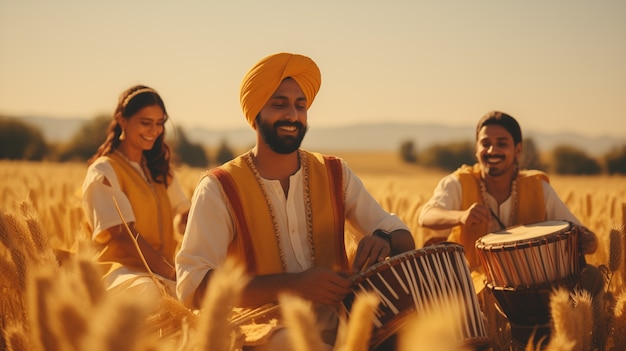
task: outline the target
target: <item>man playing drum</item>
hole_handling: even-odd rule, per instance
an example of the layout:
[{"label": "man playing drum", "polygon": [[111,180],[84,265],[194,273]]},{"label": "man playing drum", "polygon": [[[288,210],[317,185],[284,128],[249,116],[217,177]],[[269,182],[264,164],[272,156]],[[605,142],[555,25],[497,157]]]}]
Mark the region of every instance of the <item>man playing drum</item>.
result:
[{"label": "man playing drum", "polygon": [[429,239],[425,245],[445,240],[463,244],[478,292],[482,291],[483,284],[477,283],[482,275],[482,269],[475,243],[481,236],[513,226],[554,220],[570,222],[581,228],[579,241],[581,253],[588,254],[595,252],[598,246],[596,235],[581,225],[579,221],[564,204],[549,183],[546,173],[536,170],[520,170],[519,160],[522,154],[522,134],[520,126],[514,118],[503,112],[491,111],[481,118],[476,127],[476,153],[477,163],[472,166],[465,165],[440,180],[431,199],[423,206],[419,219],[419,225],[436,231],[437,235]]},{"label": "man playing drum", "polygon": [[[475,253],[474,246],[477,239],[485,234],[520,224],[526,224],[552,220],[564,220],[580,226],[579,221],[564,204],[550,184],[546,174],[537,170],[520,170],[519,162],[522,152],[522,133],[518,122],[507,114],[497,111],[492,111],[485,115],[478,123],[476,130],[476,157],[478,162],[472,166],[464,165],[441,180],[434,191],[433,197],[423,206],[419,219],[419,224],[424,227],[435,230],[439,235],[429,239],[425,245],[444,240],[460,243],[465,247],[471,270],[481,266]],[[597,245],[597,239],[594,233],[585,230],[582,236],[582,250],[586,255],[595,252]]]},{"label": "man playing drum", "polygon": [[[196,186],[182,247],[177,257],[178,297],[188,306],[198,308],[207,286],[211,283],[212,272],[230,256],[244,265],[252,278],[243,291],[241,307],[253,308],[277,302],[279,294],[289,292],[314,302],[318,319],[330,351],[337,325],[337,307],[353,287],[349,275],[392,256],[415,248],[414,240],[406,225],[396,216],[385,211],[367,191],[359,179],[341,159],[299,149],[307,128],[307,112],[320,88],[321,76],[317,65],[308,57],[296,54],[280,53],[264,58],[251,68],[241,84],[240,99],[245,116],[257,135],[256,145],[250,151],[211,171]],[[289,350],[291,345],[281,343],[286,333],[282,330],[272,334],[267,345],[261,345],[258,349]],[[346,223],[351,230],[349,236],[357,245],[352,267],[349,266],[349,255],[344,244],[344,227]]]}]

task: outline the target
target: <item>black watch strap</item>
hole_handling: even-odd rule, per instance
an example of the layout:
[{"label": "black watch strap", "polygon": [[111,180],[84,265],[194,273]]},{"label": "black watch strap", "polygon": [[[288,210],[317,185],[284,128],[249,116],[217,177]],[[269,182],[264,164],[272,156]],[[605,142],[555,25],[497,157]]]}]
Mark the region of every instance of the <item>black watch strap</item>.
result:
[{"label": "black watch strap", "polygon": [[385,239],[389,244],[391,248],[392,242],[392,237],[390,233],[384,230],[380,229],[376,229],[373,233],[373,235],[380,237],[384,239]]}]

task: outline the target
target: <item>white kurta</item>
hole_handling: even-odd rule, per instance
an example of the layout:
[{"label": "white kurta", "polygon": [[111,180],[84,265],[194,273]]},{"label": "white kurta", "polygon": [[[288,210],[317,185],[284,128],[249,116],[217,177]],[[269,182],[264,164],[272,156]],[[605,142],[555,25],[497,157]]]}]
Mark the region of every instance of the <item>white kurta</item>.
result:
[{"label": "white kurta", "polygon": [[[235,221],[226,204],[219,181],[212,177],[204,177],[195,189],[187,225],[181,248],[176,258],[177,278],[177,291],[179,298],[190,307],[196,289],[208,271],[220,266],[226,259],[228,245],[233,240]],[[279,181],[263,179],[277,221],[287,272],[302,272],[312,267],[312,261],[307,236],[307,225],[304,202],[303,175],[301,169],[291,176],[288,197],[285,196]],[[367,191],[360,179],[349,169],[346,163],[342,161],[345,197],[345,216],[347,223],[346,235],[355,243],[378,228],[390,231],[401,229],[410,230],[396,215],[387,213]]]},{"label": "white kurta", "polygon": [[[422,208],[419,218],[419,225],[422,226],[423,217],[431,208],[435,207],[447,210],[461,210],[462,188],[459,179],[452,174],[449,174],[441,179],[435,189],[432,197]],[[549,183],[542,181],[542,185],[546,212],[546,218],[543,220],[562,220],[569,221],[579,226],[580,223],[558,196],[555,191]],[[513,225],[511,215],[512,200],[511,196],[498,206],[496,199],[489,194],[487,194],[489,206],[499,218],[506,227]],[[452,229],[436,230],[437,236],[447,237]],[[502,229],[496,221],[492,221],[491,225],[490,232],[494,232]]]}]

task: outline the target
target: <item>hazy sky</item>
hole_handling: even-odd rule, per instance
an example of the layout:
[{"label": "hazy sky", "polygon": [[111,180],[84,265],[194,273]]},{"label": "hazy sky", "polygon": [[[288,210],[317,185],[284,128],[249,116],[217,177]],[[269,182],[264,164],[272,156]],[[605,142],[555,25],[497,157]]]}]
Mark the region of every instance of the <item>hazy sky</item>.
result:
[{"label": "hazy sky", "polygon": [[54,1],[0,0],[0,114],[91,118],[102,113],[111,113],[122,90],[139,82],[159,90],[176,125],[217,129],[248,126],[239,106],[239,85],[246,71],[263,56],[284,51],[304,54],[313,58],[321,68],[323,85],[309,113],[310,127],[391,121],[473,126],[482,115],[492,109],[504,110],[518,119],[523,128],[549,132],[572,131],[591,136],[605,135],[626,136],[626,0],[471,1],[365,0],[312,0],[304,1],[246,0],[199,1],[116,0],[98,1],[60,0]]}]

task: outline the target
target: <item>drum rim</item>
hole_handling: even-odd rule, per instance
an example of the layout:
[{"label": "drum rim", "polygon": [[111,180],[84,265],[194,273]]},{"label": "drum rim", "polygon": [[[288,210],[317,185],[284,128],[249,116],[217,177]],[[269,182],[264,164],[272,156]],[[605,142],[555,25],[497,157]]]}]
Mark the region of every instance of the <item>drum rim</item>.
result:
[{"label": "drum rim", "polygon": [[426,257],[433,254],[442,253],[459,253],[464,254],[464,249],[463,245],[453,242],[446,242],[448,241],[432,245],[426,246],[421,248],[412,250],[390,257],[383,261],[377,263],[353,275],[349,278],[353,284],[357,284],[363,282],[369,277],[381,271],[383,267],[391,266],[395,266],[405,261],[409,258]]},{"label": "drum rim", "polygon": [[563,240],[563,237],[568,237],[577,233],[575,229],[576,226],[570,222],[566,221],[548,221],[544,222],[533,223],[528,225],[520,225],[509,228],[508,230],[524,227],[530,227],[536,224],[556,222],[567,224],[567,226],[559,230],[531,238],[511,241],[504,241],[488,243],[481,241],[490,235],[502,235],[504,238],[508,234],[496,234],[503,231],[494,232],[482,236],[477,239],[475,243],[476,248],[483,251],[502,250],[509,250],[522,249],[532,247],[539,243],[551,243]]}]

